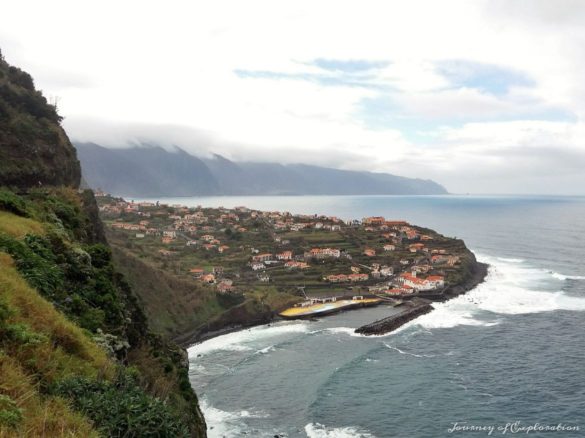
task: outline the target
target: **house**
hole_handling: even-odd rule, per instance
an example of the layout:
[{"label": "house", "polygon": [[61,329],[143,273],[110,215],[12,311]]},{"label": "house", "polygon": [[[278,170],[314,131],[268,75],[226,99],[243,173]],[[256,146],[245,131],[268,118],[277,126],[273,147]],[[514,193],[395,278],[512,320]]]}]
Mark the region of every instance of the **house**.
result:
[{"label": "house", "polygon": [[225,245],[222,245],[218,247],[218,252],[223,253],[229,249],[229,246]]},{"label": "house", "polygon": [[270,276],[264,273],[260,273],[262,274],[257,274],[257,277],[259,281],[264,282],[269,282],[270,280]]},{"label": "house", "polygon": [[222,281],[217,286],[217,288],[218,292],[223,293],[225,293],[232,292],[234,288],[231,282],[229,283]]},{"label": "house", "polygon": [[406,236],[408,240],[415,240],[419,238],[419,234],[414,230],[410,230],[410,229],[405,231]]},{"label": "house", "polygon": [[339,258],[342,252],[338,249],[328,248],[312,248],[310,251],[305,253],[305,258],[313,258],[322,259],[331,257],[335,258]]},{"label": "house", "polygon": [[162,243],[164,244],[168,244],[172,243],[174,239],[171,237],[166,236],[162,237]]},{"label": "house", "polygon": [[424,244],[420,243],[409,244],[409,251],[412,253],[416,253],[416,252],[424,250]]},{"label": "house", "polygon": [[214,240],[216,240],[214,236],[206,234],[206,235],[201,236],[201,240],[207,241],[210,242]]},{"label": "house", "polygon": [[404,273],[400,275],[396,281],[399,284],[410,287],[415,291],[428,291],[443,287],[444,287],[444,278],[441,276],[430,276],[425,279],[419,278],[416,276],[416,272],[411,273]]},{"label": "house", "polygon": [[379,271],[382,276],[387,277],[392,276],[394,272],[393,268],[388,266],[384,266],[380,268],[380,271]]},{"label": "house", "polygon": [[443,264],[448,262],[449,261],[449,257],[447,255],[441,254],[436,254],[431,256],[431,260],[432,264]]},{"label": "house", "polygon": [[344,282],[348,281],[348,275],[342,274],[333,274],[325,277],[325,280],[330,281],[328,282],[335,283]]},{"label": "house", "polygon": [[384,251],[395,251],[396,247],[395,245],[391,244],[385,244],[383,247]]},{"label": "house", "polygon": [[250,265],[252,270],[256,271],[261,270],[265,268],[265,266],[263,263],[257,262],[255,262]]},{"label": "house", "polygon": [[431,268],[431,266],[425,263],[426,264],[419,264],[413,267],[412,269],[416,271],[418,273],[427,273]]},{"label": "house", "polygon": [[386,222],[384,217],[378,216],[374,217],[367,217],[362,219],[362,224],[365,225],[373,225],[378,226],[383,224]]},{"label": "house", "polygon": [[252,260],[255,262],[261,262],[268,261],[272,259],[272,254],[270,253],[260,253],[262,254],[258,254],[252,257]]},{"label": "house", "polygon": [[350,281],[354,282],[367,281],[370,275],[363,273],[359,274],[350,274],[347,276],[349,280]]},{"label": "house", "polygon": [[366,248],[363,252],[363,254],[369,257],[374,257],[376,254],[375,250],[371,248]]},{"label": "house", "polygon": [[369,277],[368,274],[361,274],[353,273],[348,275],[344,274],[334,274],[326,276],[324,279],[332,283],[337,283],[350,281],[353,282],[367,281]]},{"label": "house", "polygon": [[168,237],[172,239],[175,239],[176,237],[176,231],[171,230],[167,230],[163,231],[163,237]]},{"label": "house", "polygon": [[141,239],[145,237],[145,234],[143,233],[137,233],[136,232],[135,237]]},{"label": "house", "polygon": [[444,277],[439,275],[431,275],[426,278],[426,281],[432,284],[433,284],[434,288],[441,288],[445,286],[444,279]]},{"label": "house", "polygon": [[293,258],[293,254],[292,251],[284,251],[275,255],[277,259],[282,261],[286,260],[290,260]]},{"label": "house", "polygon": [[310,267],[310,265],[304,262],[296,261],[287,261],[284,266],[289,269],[306,269]]},{"label": "house", "polygon": [[196,267],[190,269],[189,272],[195,276],[198,277],[204,274],[204,272],[205,272],[203,268]]},{"label": "house", "polygon": [[205,274],[200,277],[200,279],[202,282],[211,284],[215,283],[215,275],[213,274]]}]

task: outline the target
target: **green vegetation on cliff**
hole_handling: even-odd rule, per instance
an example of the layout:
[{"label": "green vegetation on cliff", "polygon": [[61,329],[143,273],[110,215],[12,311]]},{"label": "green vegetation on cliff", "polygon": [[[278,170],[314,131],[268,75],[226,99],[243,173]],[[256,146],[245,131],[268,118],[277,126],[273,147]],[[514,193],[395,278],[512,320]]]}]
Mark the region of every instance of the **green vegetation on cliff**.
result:
[{"label": "green vegetation on cliff", "polygon": [[189,384],[187,359],[184,350],[152,333],[145,315],[132,290],[115,265],[99,219],[97,205],[91,191],[79,191],[79,166],[74,149],[59,124],[60,119],[55,110],[35,88],[29,74],[8,65],[0,55],[0,436],[50,436],[205,437],[205,425],[196,397]]},{"label": "green vegetation on cliff", "polygon": [[79,184],[81,172],[76,152],[59,123],[61,119],[53,105],[49,105],[41,92],[35,89],[33,80],[29,74],[7,63],[0,52],[0,172],[2,184],[22,188],[36,187],[48,185],[55,186],[63,185],[75,186]]},{"label": "green vegetation on cliff", "polygon": [[[26,389],[6,382],[0,386],[0,392],[7,407],[5,417],[0,414],[0,423],[4,434],[35,436],[43,432],[38,427],[53,427],[90,435],[94,432],[107,436],[202,436],[204,429],[196,399],[189,385],[183,352],[149,332],[145,317],[124,278],[114,270],[110,249],[105,242],[94,241],[83,197],[71,189],[35,190],[23,197],[4,190],[0,191],[0,199],[6,200],[0,213],[0,261],[2,293],[0,297],[0,360],[6,376],[19,375],[24,386],[35,388],[36,409],[30,408]],[[55,400],[59,401],[53,424],[38,425],[36,414]]]}]

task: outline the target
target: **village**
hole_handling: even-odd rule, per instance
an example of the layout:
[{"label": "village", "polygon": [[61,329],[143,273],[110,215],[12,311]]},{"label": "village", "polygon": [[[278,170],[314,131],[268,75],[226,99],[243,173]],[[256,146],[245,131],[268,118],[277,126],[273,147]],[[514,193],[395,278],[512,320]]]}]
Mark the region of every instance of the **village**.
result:
[{"label": "village", "polygon": [[404,221],[374,217],[345,221],[336,217],[315,215],[297,215],[286,212],[257,211],[245,207],[225,208],[190,207],[149,202],[131,202],[98,192],[99,211],[108,229],[108,238],[161,268],[209,287],[219,294],[241,294],[270,287],[278,291],[311,299],[365,294],[396,298],[436,296],[461,277],[459,268],[465,247],[462,241],[445,237],[432,231],[411,225]]}]

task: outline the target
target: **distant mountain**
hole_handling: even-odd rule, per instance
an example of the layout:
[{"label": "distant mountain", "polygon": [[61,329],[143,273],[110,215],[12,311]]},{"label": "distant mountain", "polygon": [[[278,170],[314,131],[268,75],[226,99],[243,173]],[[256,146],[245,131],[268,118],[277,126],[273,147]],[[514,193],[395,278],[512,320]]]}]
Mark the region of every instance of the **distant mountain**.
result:
[{"label": "distant mountain", "polygon": [[108,192],[119,195],[142,197],[214,195],[359,195],[372,194],[417,195],[446,194],[446,189],[435,181],[402,177],[389,174],[335,169],[303,164],[289,164],[246,162],[234,162],[218,155],[208,158],[197,158],[179,148],[169,151],[157,146],[145,146],[120,149],[108,149],[92,143],[75,143],[84,179],[92,188],[100,188]]},{"label": "distant mountain", "polygon": [[112,193],[138,197],[159,196],[185,196],[219,194],[219,187],[212,173],[204,162],[180,149],[170,152],[158,146],[120,149],[108,149],[92,143],[75,143],[79,159],[82,163],[82,171],[84,179],[90,187],[102,189]]}]

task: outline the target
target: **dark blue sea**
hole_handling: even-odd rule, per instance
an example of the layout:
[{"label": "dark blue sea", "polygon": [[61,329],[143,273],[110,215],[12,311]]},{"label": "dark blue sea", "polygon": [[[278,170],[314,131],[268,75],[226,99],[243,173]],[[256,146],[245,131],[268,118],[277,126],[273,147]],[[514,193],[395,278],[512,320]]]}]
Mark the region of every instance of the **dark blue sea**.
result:
[{"label": "dark blue sea", "polygon": [[458,196],[412,197],[375,196],[321,197],[251,197],[179,198],[165,201],[193,205],[233,207],[239,205],[265,210],[284,210],[296,213],[321,213],[350,219],[379,214],[435,229],[442,234],[463,238],[480,260],[491,264],[487,281],[468,294],[436,306],[436,310],[402,327],[396,333],[374,338],[355,335],[352,329],[386,315],[389,310],[382,307],[343,313],[314,322],[284,322],[224,335],[190,348],[190,379],[200,398],[211,437],[392,437],[549,436],[576,437],[585,435],[585,198],[526,196]]}]

